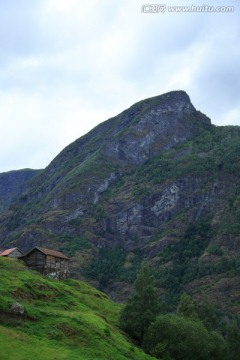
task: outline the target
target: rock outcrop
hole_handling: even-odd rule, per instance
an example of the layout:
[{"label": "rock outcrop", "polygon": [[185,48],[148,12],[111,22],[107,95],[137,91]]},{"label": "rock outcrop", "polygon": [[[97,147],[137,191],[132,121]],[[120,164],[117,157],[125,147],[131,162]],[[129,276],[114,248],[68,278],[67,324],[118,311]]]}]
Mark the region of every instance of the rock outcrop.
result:
[{"label": "rock outcrop", "polygon": [[[148,257],[155,266],[160,266],[162,252],[167,248],[171,249],[188,234],[189,227],[207,219],[210,224],[211,233],[200,255],[207,262],[207,249],[211,244],[219,248],[230,259],[240,253],[238,212],[240,181],[239,177],[240,131],[238,127],[216,127],[211,124],[209,118],[195,109],[185,91],[174,91],[163,95],[141,101],[117,116],[104,122],[66,148],[50,163],[48,167],[37,174],[28,183],[23,181],[24,191],[14,191],[5,204],[0,219],[0,247],[17,246],[24,251],[35,245],[60,248],[73,257],[74,276],[78,276],[101,253],[102,249],[123,249],[126,254],[126,263],[121,265],[128,272],[138,264],[137,259],[139,250],[142,257]],[[218,254],[216,263],[221,260]]]},{"label": "rock outcrop", "polygon": [[20,195],[24,194],[27,189],[27,185],[28,181],[32,179],[36,175],[39,173],[39,170],[24,169],[22,170],[5,172],[0,174],[0,212],[2,212],[8,208]]}]

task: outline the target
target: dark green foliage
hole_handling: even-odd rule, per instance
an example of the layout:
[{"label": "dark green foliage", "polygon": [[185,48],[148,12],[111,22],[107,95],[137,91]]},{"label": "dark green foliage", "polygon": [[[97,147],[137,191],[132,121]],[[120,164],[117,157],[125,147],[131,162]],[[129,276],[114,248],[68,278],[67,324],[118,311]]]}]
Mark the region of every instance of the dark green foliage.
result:
[{"label": "dark green foliage", "polygon": [[133,282],[136,277],[136,273],[140,265],[142,257],[140,251],[135,251],[135,254],[132,265],[129,269],[125,269],[124,266],[126,259],[127,251],[119,247],[114,249],[100,249],[98,256],[93,258],[89,265],[85,269],[85,275],[92,279],[98,280],[101,286],[106,286],[110,282],[115,280]]},{"label": "dark green foliage", "polygon": [[213,274],[211,273],[224,274],[224,273],[228,276],[240,275],[240,258],[238,257],[231,259],[228,258],[223,256],[219,262],[215,264],[209,264],[202,266],[199,270],[199,276],[203,276]]},{"label": "dark green foliage", "polygon": [[[158,315],[155,321],[147,321],[150,319],[142,317],[143,324],[139,322],[140,315],[136,314],[139,309],[137,301],[133,302],[133,297],[129,299],[127,305],[122,311],[120,319],[123,323],[122,328],[126,331],[136,340],[140,341],[136,334],[144,323],[144,326],[142,346],[145,351],[155,357],[164,360],[233,360],[237,359],[240,352],[240,330],[234,317],[221,314],[217,318],[216,308],[205,299],[199,304],[195,303],[191,297],[187,294],[183,293],[180,299],[177,311],[177,315],[172,313]],[[232,317],[231,325],[226,326],[229,322]],[[220,320],[222,323],[220,327]]]},{"label": "dark green foliage", "polygon": [[212,231],[209,221],[204,220],[192,225],[190,225],[182,239],[176,245],[169,247],[161,253],[161,264],[165,263],[169,261],[173,261],[173,266],[162,270],[159,270],[158,285],[164,287],[174,293],[180,293],[182,285],[187,283],[199,276],[199,267],[196,259],[203,253],[209,242],[212,235]]},{"label": "dark green foliage", "polygon": [[[238,127],[213,127],[210,129],[201,131],[201,133],[192,140],[182,144],[178,145],[172,149],[150,160],[140,168],[133,175],[137,187],[144,189],[144,185],[149,183],[156,184],[160,184],[169,179],[172,181],[189,175],[202,177],[207,175],[209,179],[218,177],[220,171],[227,175],[237,175],[240,171],[240,161],[239,157],[240,149],[240,131]],[[136,187],[134,194],[139,195]],[[145,195],[144,190],[141,195]]]},{"label": "dark green foliage", "polygon": [[149,328],[144,338],[143,347],[145,351],[160,359],[165,360],[226,360],[226,343],[222,337],[217,332],[210,332],[205,328],[201,322],[178,316],[171,314],[166,315],[160,315],[154,323]]},{"label": "dark green foliage", "polygon": [[[220,232],[226,235],[230,234],[237,235],[240,233],[240,186],[237,186],[231,197],[228,199],[228,203],[226,207],[224,212],[222,221],[220,225]],[[239,161],[240,163],[240,158]]]},{"label": "dark green foliage", "polygon": [[207,249],[208,253],[212,255],[216,255],[221,256],[223,255],[223,251],[222,250],[218,245],[214,244],[210,245]]},{"label": "dark green foliage", "polygon": [[104,208],[104,207],[98,204],[93,208],[92,213],[93,217],[95,218],[97,222],[98,222],[106,218],[107,216],[106,212]]},{"label": "dark green foliage", "polygon": [[236,321],[233,322],[233,323],[228,326],[227,332],[228,352],[228,359],[231,360],[235,360],[239,358],[240,354],[240,329]]},{"label": "dark green foliage", "polygon": [[[177,311],[178,315],[194,320],[201,321],[206,328],[210,331],[215,330],[220,330],[220,322],[222,321],[225,326],[224,313],[218,313],[217,315],[217,310],[215,306],[206,298],[205,298],[200,302],[197,303],[189,294],[183,293],[180,298],[180,301],[178,305]],[[221,333],[222,331],[224,329],[221,329]]]},{"label": "dark green foliage", "polygon": [[217,316],[215,306],[212,304],[206,299],[205,299],[200,303],[198,304],[196,308],[199,319],[200,319],[208,330],[213,330],[217,328],[218,326],[219,320]]},{"label": "dark green foliage", "polygon": [[197,319],[198,317],[197,310],[196,312],[196,307],[192,299],[188,294],[184,293],[181,296],[177,311],[179,315],[192,319]]},{"label": "dark green foliage", "polygon": [[120,315],[120,327],[126,332],[134,339],[140,343],[142,342],[144,334],[145,334],[149,326],[155,319],[158,313],[159,309],[159,304],[154,281],[148,263],[143,262],[136,279],[133,292],[131,296],[128,300]]},{"label": "dark green foliage", "polygon": [[84,250],[85,249],[89,249],[92,247],[90,243],[85,236],[78,236],[72,237],[68,235],[64,235],[66,236],[62,236],[58,239],[65,245],[63,245],[58,249],[61,251],[70,257],[71,257],[78,251]]},{"label": "dark green foliage", "polygon": [[119,278],[122,269],[125,261],[126,255],[126,251],[121,248],[115,249],[100,249],[98,257],[94,257],[92,261],[89,265],[85,270],[85,274],[91,278],[99,281],[101,286],[106,286],[111,280],[115,280]]}]

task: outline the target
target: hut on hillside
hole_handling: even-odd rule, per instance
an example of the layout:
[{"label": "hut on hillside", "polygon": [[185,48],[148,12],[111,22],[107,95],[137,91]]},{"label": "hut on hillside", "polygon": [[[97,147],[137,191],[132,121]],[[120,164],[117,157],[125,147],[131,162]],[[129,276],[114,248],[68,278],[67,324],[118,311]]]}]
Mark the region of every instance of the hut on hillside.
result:
[{"label": "hut on hillside", "polygon": [[0,256],[12,258],[21,258],[19,257],[23,256],[23,252],[16,247],[15,248],[7,249],[3,251],[0,251]]},{"label": "hut on hillside", "polygon": [[21,257],[29,268],[33,270],[36,270],[42,274],[54,278],[59,279],[63,279],[69,277],[69,260],[70,260],[67,256],[60,252],[55,250],[39,247],[35,247],[23,256]]}]

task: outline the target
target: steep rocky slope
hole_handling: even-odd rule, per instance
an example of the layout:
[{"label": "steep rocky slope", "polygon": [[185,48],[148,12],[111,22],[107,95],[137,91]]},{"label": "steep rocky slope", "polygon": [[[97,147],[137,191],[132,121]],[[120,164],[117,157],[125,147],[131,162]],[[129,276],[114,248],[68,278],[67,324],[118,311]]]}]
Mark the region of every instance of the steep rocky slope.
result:
[{"label": "steep rocky slope", "polygon": [[[193,292],[207,285],[212,300],[219,301],[226,293],[231,294],[231,307],[237,307],[238,295],[235,290],[240,268],[240,216],[239,212],[240,192],[240,127],[214,127],[206,116],[195,109],[186,93],[182,91],[175,91],[157,97],[141,101],[119,115],[102,123],[86,135],[72,143],[57,156],[48,167],[30,181],[27,191],[0,216],[0,247],[16,245],[25,250],[34,245],[55,246],[73,257],[73,272],[76,276],[83,275],[94,280],[99,287],[121,298],[127,290],[143,257],[148,257],[153,265],[157,275],[159,286],[164,294],[169,293],[178,294],[184,289]],[[230,274],[232,286],[227,288]]]},{"label": "steep rocky slope", "polygon": [[25,169],[22,170],[5,172],[0,174],[0,212],[1,212],[7,209],[11,204],[14,200],[26,191],[27,182],[34,176],[39,173],[39,170]]}]

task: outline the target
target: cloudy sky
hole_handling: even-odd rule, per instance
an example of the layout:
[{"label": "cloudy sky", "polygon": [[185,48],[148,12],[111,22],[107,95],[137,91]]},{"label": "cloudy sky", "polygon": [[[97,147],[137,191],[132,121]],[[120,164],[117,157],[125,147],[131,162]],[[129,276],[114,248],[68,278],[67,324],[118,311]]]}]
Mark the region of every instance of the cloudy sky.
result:
[{"label": "cloudy sky", "polygon": [[[67,145],[90,130],[97,124],[119,113],[137,101],[169,91],[179,89],[187,90],[195,107],[209,116],[215,125],[240,125],[240,0],[162,0],[153,4],[166,4],[164,13],[156,13],[142,12],[142,5],[148,5],[153,3],[140,0],[26,0],[0,0],[0,172],[24,168],[43,168]],[[203,4],[215,9],[221,5],[221,11],[174,11],[170,11],[169,6],[203,6]],[[232,6],[234,11],[224,11],[224,7]],[[146,6],[144,11],[149,11],[150,7]]]}]

